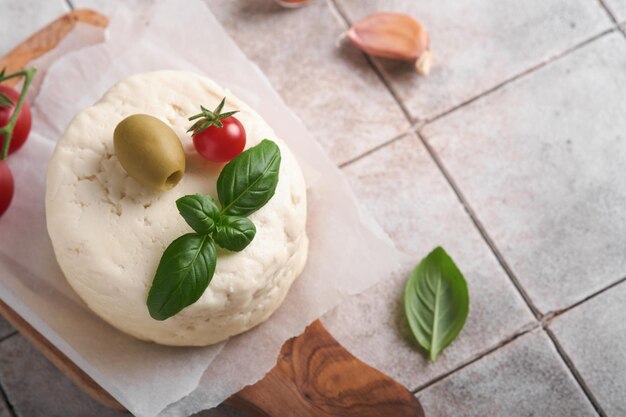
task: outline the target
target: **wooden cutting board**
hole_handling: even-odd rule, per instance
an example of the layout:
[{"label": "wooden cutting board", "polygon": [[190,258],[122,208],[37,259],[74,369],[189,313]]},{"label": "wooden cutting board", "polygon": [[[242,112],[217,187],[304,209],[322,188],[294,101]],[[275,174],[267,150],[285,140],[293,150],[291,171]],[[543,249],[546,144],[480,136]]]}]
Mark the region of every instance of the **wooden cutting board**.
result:
[{"label": "wooden cutting board", "polygon": [[[259,382],[245,388],[228,399],[227,403],[255,417],[423,417],[424,413],[418,400],[404,387],[386,375],[360,361],[343,348],[326,330],[320,321],[315,321],[299,336],[289,340],[283,345],[275,367]],[[23,68],[31,61],[54,48],[65,35],[79,22],[105,27],[108,23],[107,17],[90,10],[82,9],[66,14],[29,38],[0,60],[0,68],[7,67],[9,72]],[[66,375],[91,397],[107,407],[121,411],[126,411],[124,407],[13,310],[0,300],[0,313],[26,338]]]}]

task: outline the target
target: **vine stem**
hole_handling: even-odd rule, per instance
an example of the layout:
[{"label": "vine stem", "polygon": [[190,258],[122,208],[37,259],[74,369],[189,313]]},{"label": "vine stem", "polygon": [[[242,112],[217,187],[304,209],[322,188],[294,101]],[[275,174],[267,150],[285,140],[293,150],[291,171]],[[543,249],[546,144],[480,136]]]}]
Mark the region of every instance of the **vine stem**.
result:
[{"label": "vine stem", "polygon": [[20,95],[10,120],[4,127],[0,128],[0,135],[4,138],[1,152],[0,153],[0,160],[4,160],[7,158],[12,135],[14,128],[28,89],[36,72],[36,68],[32,68],[28,69],[24,69],[8,75],[0,77],[0,82],[22,76],[24,77],[24,81]]}]

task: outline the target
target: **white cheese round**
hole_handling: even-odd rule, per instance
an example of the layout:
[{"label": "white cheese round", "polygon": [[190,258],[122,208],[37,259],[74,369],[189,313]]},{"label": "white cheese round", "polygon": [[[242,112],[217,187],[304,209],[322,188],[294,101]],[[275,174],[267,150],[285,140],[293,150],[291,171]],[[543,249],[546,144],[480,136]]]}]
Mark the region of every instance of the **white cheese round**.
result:
[{"label": "white cheese round", "polygon": [[[244,103],[208,79],[190,72],[178,71],[159,71],[132,76],[116,85],[95,105],[82,111],[75,117],[58,143],[49,164],[46,194],[47,225],[57,259],[69,283],[95,313],[117,328],[138,338],[168,345],[207,345],[216,343],[254,327],[267,319],[279,307],[296,277],[301,273],[307,257],[308,241],[305,231],[306,213],[306,187],[299,165],[290,151],[263,119]],[[147,295],[163,251],[175,238],[192,231],[177,211],[175,200],[187,194],[211,194],[217,201],[216,180],[223,166],[205,160],[195,151],[190,135],[186,133],[191,123],[186,119],[199,111],[200,104],[212,110],[223,97],[227,98],[224,111],[239,110],[236,116],[247,130],[246,149],[269,137],[280,147],[282,158],[278,185],[274,196],[263,208],[249,216],[258,229],[255,238],[244,251],[236,253],[219,249],[216,272],[206,291],[198,301],[164,322],[151,319],[146,304]],[[123,118],[136,113],[150,114],[162,120],[176,132],[183,145],[186,156],[186,173],[177,186],[166,192],[153,191],[142,186],[127,174],[115,156],[112,131]]]}]

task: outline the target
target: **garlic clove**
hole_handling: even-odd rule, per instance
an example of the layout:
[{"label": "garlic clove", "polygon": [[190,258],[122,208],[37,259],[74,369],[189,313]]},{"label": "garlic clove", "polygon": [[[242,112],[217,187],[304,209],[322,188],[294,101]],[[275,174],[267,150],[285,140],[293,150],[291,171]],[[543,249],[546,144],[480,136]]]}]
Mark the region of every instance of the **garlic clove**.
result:
[{"label": "garlic clove", "polygon": [[284,7],[292,8],[301,7],[308,4],[313,2],[315,0],[275,0],[278,4]]},{"label": "garlic clove", "polygon": [[429,74],[431,69],[433,60],[432,53],[428,48],[422,54],[417,60],[415,64],[416,69],[419,75],[426,76]]},{"label": "garlic clove", "polygon": [[424,75],[429,72],[432,62],[432,55],[429,50],[429,38],[425,29],[417,20],[405,14],[381,12],[371,15],[353,25],[346,34],[353,44],[363,51],[373,56],[416,62],[417,71]]}]

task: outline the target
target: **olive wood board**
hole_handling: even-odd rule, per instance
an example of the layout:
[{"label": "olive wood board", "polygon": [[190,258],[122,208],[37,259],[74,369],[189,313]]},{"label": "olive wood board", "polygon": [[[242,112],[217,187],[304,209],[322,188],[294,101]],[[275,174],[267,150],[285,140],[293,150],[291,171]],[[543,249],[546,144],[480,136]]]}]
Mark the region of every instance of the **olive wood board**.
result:
[{"label": "olive wood board", "polygon": [[[254,417],[422,417],[424,413],[420,403],[410,391],[391,378],[354,357],[335,340],[318,320],[312,323],[303,334],[284,343],[275,366],[262,380],[241,390],[228,399],[226,403]],[[107,17],[91,10],[81,9],[66,14],[33,35],[0,59],[0,68],[7,67],[9,72],[21,69],[33,60],[54,48],[65,35],[79,22],[104,27],[109,23]],[[118,411],[127,411],[123,406],[12,309],[0,300],[0,313],[28,340],[78,386],[92,398],[105,406]]]}]

